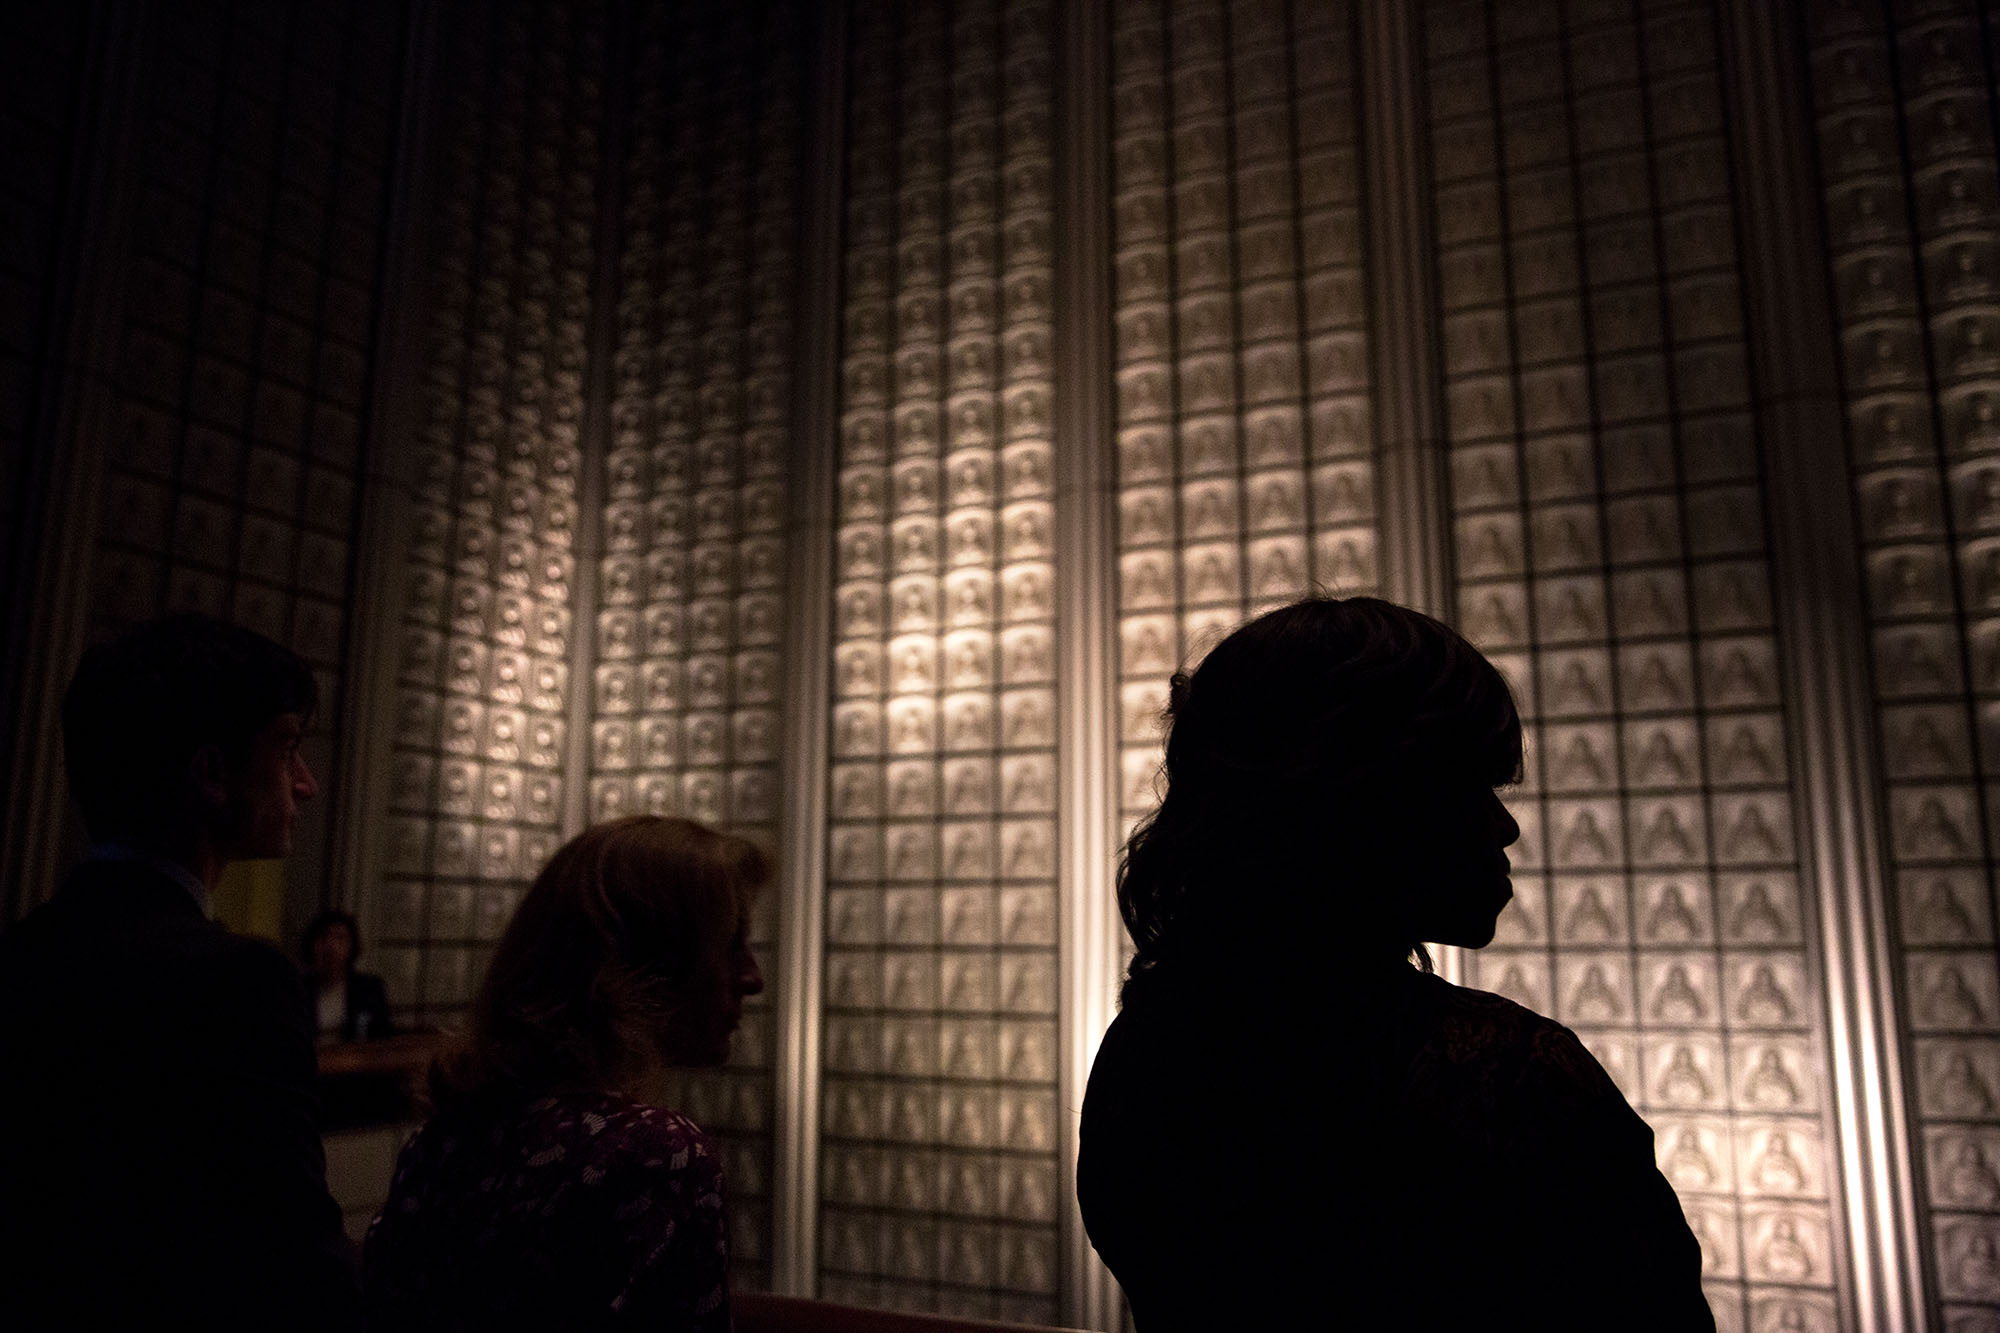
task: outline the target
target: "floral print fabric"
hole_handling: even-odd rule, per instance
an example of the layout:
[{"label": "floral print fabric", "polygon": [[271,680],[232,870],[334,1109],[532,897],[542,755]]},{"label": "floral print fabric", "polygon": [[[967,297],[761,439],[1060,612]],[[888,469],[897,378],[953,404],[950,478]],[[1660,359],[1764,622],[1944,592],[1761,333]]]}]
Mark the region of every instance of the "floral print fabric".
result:
[{"label": "floral print fabric", "polygon": [[364,1279],[371,1329],[641,1328],[712,1333],[730,1331],[722,1171],[716,1149],[698,1127],[677,1112],[591,1092],[455,1110],[430,1121],[403,1150],[385,1209],[370,1228],[364,1251]]}]

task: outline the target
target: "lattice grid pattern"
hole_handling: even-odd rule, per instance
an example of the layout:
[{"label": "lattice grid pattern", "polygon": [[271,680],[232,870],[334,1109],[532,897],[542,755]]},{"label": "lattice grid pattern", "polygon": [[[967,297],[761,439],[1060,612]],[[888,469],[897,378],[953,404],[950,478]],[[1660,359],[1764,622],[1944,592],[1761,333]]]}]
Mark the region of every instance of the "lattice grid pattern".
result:
[{"label": "lattice grid pattern", "polygon": [[1375,591],[1374,497],[1351,7],[1240,3],[1129,3],[1117,6],[1113,38],[1114,249],[1118,444],[1121,806],[1130,819],[1153,806],[1168,677],[1250,615],[1294,599],[1313,586],[1344,596]]},{"label": "lattice grid pattern", "polygon": [[[347,630],[361,430],[368,409],[380,244],[403,19],[402,6],[384,1],[331,10],[308,4],[197,3],[147,30],[134,242],[126,293],[92,597],[93,635],[105,636],[168,610],[192,609],[226,617],[290,645],[312,665],[320,683],[320,715],[303,751],[322,784],[333,780],[331,736],[345,714],[337,689]],[[330,800],[301,810],[291,871],[317,897]]]},{"label": "lattice grid pattern", "polygon": [[1840,333],[1856,505],[1875,648],[1875,681],[1902,960],[1900,1015],[1907,1032],[1918,1174],[1940,1328],[1991,1328],[2000,1302],[2000,971],[1996,971],[1990,856],[2000,652],[2000,244],[2000,194],[1991,117],[1993,19],[1973,3],[1813,5],[1808,20],[1826,221]]},{"label": "lattice grid pattern", "polygon": [[1054,611],[1051,382],[1053,7],[1037,0],[857,6],[851,49],[836,597],[823,1087],[821,1295],[834,1299],[1053,1323],[1058,1279]]},{"label": "lattice grid pattern", "polygon": [[[1713,0],[1426,0],[1423,24],[1459,621],[1512,679],[1531,726],[1514,905],[1467,977],[1573,1025],[1641,1111],[1699,1236],[1720,1328],[1834,1330],[1844,1269],[1813,885],[1800,881],[1728,142]],[[435,299],[425,357],[415,461],[383,883],[365,886],[371,952],[404,1015],[432,1022],[460,1011],[523,887],[558,843],[563,811],[676,810],[776,842],[798,165],[812,143],[798,95],[808,6],[506,2],[481,23],[444,15]],[[1054,38],[1064,14],[1046,0],[851,5],[837,502],[835,619],[822,1086],[820,1293],[833,1299],[1054,1322],[1060,1271],[1053,366]],[[2000,990],[1991,859],[2000,671],[2000,185],[1993,134],[2000,17],[1976,0],[1816,0],[1804,8],[1874,663],[1911,1120],[1935,1323],[1987,1329],[2000,1311]],[[1306,590],[1373,591],[1377,540],[1355,6],[1278,0],[1115,0],[1111,58],[1116,441],[1117,548],[1122,817],[1151,806],[1167,676],[1244,618]],[[147,29],[138,202],[92,601],[96,634],[178,605],[219,611],[294,643],[323,673],[329,729],[345,640],[404,7],[204,0]],[[768,1282],[774,1001],[754,1005],[729,1069],[682,1079],[674,1095],[726,1148],[740,1286]],[[591,285],[605,236],[619,236],[611,345],[592,348]],[[611,359],[604,454],[583,448],[587,357]],[[41,174],[6,183],[46,247],[55,187]],[[28,248],[0,257],[0,296],[25,309],[39,279]],[[318,874],[325,802],[308,809],[294,874]],[[578,489],[601,493],[601,549],[577,549]],[[66,132],[47,97],[16,137],[48,147]],[[30,365],[24,317],[0,343],[0,365]],[[592,620],[575,626],[578,558],[590,572]],[[754,928],[774,972],[773,898]]]},{"label": "lattice grid pattern", "polygon": [[[0,200],[11,222],[12,241],[0,252],[0,386],[0,496],[0,588],[12,589],[22,524],[32,516],[23,509],[36,415],[49,409],[41,400],[42,379],[61,349],[51,342],[52,317],[60,307],[59,253],[75,222],[67,216],[67,194],[76,165],[72,151],[81,99],[86,31],[83,11],[53,12],[17,10],[0,30],[0,74],[14,92],[0,112],[0,132],[9,144],[14,166],[0,180]],[[26,609],[6,605],[11,624]]]},{"label": "lattice grid pattern", "polygon": [[[628,76],[632,99],[625,161],[611,439],[603,462],[603,550],[599,566],[590,804],[593,821],[633,811],[682,814],[777,849],[786,498],[784,473],[791,394],[800,115],[797,4],[777,3],[722,10],[704,4],[644,6],[637,12]],[[739,1289],[768,1287],[775,995],[750,1000],[726,1070],[676,1074],[672,1101],[720,1142],[729,1186],[732,1281]],[[758,902],[750,939],[769,983],[776,973],[776,884]]]},{"label": "lattice grid pattern", "polygon": [[1713,16],[1707,4],[1603,2],[1562,7],[1441,3],[1426,7],[1431,132],[1461,625],[1510,677],[1529,725],[1528,782],[1508,799],[1524,833],[1513,854],[1516,895],[1492,948],[1469,956],[1469,980],[1573,1026],[1655,1130],[1659,1160],[1703,1246],[1705,1279],[1719,1328],[1836,1328],[1831,1133],[1814,953],[1799,884]]},{"label": "lattice grid pattern", "polygon": [[458,31],[441,145],[436,292],[423,368],[426,415],[415,441],[414,519],[408,549],[385,872],[373,905],[374,960],[400,1013],[432,1022],[467,1004],[491,949],[525,887],[558,844],[565,775],[579,444],[596,216],[604,38],[603,9],[587,3],[504,6]]}]

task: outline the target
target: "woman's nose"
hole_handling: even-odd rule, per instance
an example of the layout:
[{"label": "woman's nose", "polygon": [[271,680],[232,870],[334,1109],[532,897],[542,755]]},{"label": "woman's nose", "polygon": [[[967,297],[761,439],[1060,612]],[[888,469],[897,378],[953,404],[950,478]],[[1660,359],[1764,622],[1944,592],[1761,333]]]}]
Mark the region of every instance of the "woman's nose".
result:
[{"label": "woman's nose", "polygon": [[759,966],[753,954],[746,951],[743,956],[743,965],[738,976],[738,990],[746,996],[759,994],[764,988],[764,983]]},{"label": "woman's nose", "polygon": [[1497,813],[1496,825],[1501,833],[1500,845],[1504,848],[1512,845],[1519,840],[1521,833],[1520,826],[1500,796],[1495,792],[1493,799]]}]

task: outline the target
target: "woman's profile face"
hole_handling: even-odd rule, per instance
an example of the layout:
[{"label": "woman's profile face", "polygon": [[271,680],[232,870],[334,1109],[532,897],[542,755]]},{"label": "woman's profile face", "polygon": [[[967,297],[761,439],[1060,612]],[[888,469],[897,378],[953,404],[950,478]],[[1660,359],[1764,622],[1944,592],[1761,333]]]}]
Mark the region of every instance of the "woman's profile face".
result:
[{"label": "woman's profile face", "polygon": [[705,950],[685,993],[661,1037],[661,1053],[667,1064],[682,1068],[709,1067],[725,1063],[729,1057],[731,1036],[741,1021],[745,1000],[763,990],[761,971],[747,941],[747,919],[739,915],[734,931]]},{"label": "woman's profile face", "polygon": [[1506,849],[1519,839],[1521,830],[1496,791],[1481,775],[1471,774],[1432,784],[1423,782],[1388,800],[1381,823],[1380,859],[1376,877],[1410,939],[1479,949],[1492,941],[1497,918],[1513,895]]}]

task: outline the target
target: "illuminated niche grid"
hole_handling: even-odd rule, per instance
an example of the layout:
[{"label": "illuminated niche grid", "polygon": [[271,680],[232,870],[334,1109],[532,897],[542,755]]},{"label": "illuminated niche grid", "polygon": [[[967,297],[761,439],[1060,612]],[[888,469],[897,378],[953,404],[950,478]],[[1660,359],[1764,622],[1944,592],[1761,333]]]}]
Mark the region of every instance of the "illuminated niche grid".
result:
[{"label": "illuminated niche grid", "polygon": [[582,389],[593,248],[601,89],[603,15],[594,4],[508,4],[451,37],[464,58],[453,67],[440,140],[434,296],[423,364],[424,416],[414,444],[413,522],[407,550],[385,872],[373,905],[371,955],[400,1014],[423,1021],[447,1017],[469,1002],[487,957],[526,885],[558,845],[563,795]]},{"label": "illuminated niche grid", "polygon": [[[76,170],[75,135],[84,101],[80,95],[89,13],[73,8],[56,21],[44,10],[16,10],[27,22],[8,29],[10,83],[6,129],[13,168],[0,178],[0,206],[10,221],[11,242],[0,255],[0,290],[6,291],[9,316],[0,322],[0,460],[0,553],[0,587],[16,589],[23,531],[33,523],[27,493],[38,415],[47,411],[43,387],[61,350],[54,323],[63,289],[63,254],[76,227],[65,205],[69,176]],[[0,593],[10,623],[21,624],[27,608]],[[19,77],[32,69],[40,75],[32,81]],[[21,39],[33,32],[34,44]]]},{"label": "illuminated niche grid", "polygon": [[1809,24],[1825,209],[1843,357],[1856,501],[1875,647],[1875,680],[1902,962],[1899,1015],[1907,1033],[1918,1176],[1941,1328],[1991,1328],[2000,1295],[2000,982],[1996,969],[1988,840],[2000,712],[2000,265],[2000,200],[1990,108],[1993,92],[1978,6],[1967,3],[1899,4],[1893,30],[1881,5],[1815,5]]},{"label": "illuminated niche grid", "polygon": [[1348,5],[1154,3],[1120,3],[1112,31],[1115,293],[1118,452],[1121,807],[1129,821],[1156,804],[1160,720],[1172,675],[1250,615],[1293,600],[1313,586],[1342,595],[1375,592],[1375,508],[1357,152],[1353,13]]},{"label": "illuminated niche grid", "polygon": [[[319,683],[319,713],[303,754],[323,784],[331,779],[332,738],[345,713],[338,692],[347,625],[361,432],[372,390],[369,372],[402,17],[399,5],[195,4],[145,31],[131,251],[112,260],[128,266],[101,506],[92,601],[92,633],[105,636],[170,610],[196,610],[227,618],[289,645],[311,664]],[[291,874],[310,885],[323,873],[326,820],[334,802],[323,798],[301,809]]]},{"label": "illuminated niche grid", "polygon": [[[602,555],[598,565],[590,806],[593,821],[634,812],[682,815],[747,836],[776,855],[781,719],[785,486],[791,383],[800,120],[795,4],[720,7],[698,4],[644,6],[636,12],[630,84],[634,90],[626,160],[609,446],[603,461]],[[670,1100],[719,1141],[729,1188],[732,1281],[740,1288],[768,1288],[773,1164],[773,995],[750,999],[725,1070],[676,1073]],[[776,980],[777,883],[758,899],[750,936],[768,985]]]},{"label": "illuminated niche grid", "polygon": [[836,525],[835,660],[826,931],[820,1294],[829,1299],[1053,1323],[1058,1276],[1054,608],[1052,451],[1050,442],[1052,6],[1034,0],[858,6],[851,46],[840,447]]},{"label": "illuminated niche grid", "polygon": [[1508,797],[1523,834],[1513,851],[1515,895],[1492,948],[1468,956],[1469,980],[1572,1026],[1655,1130],[1657,1157],[1702,1245],[1705,1282],[1720,1329],[1836,1329],[1827,1080],[1816,1022],[1821,1009],[1800,896],[1714,26],[1706,4],[1576,5],[1430,4],[1425,16],[1460,624],[1508,675],[1529,725],[1528,782]]}]

